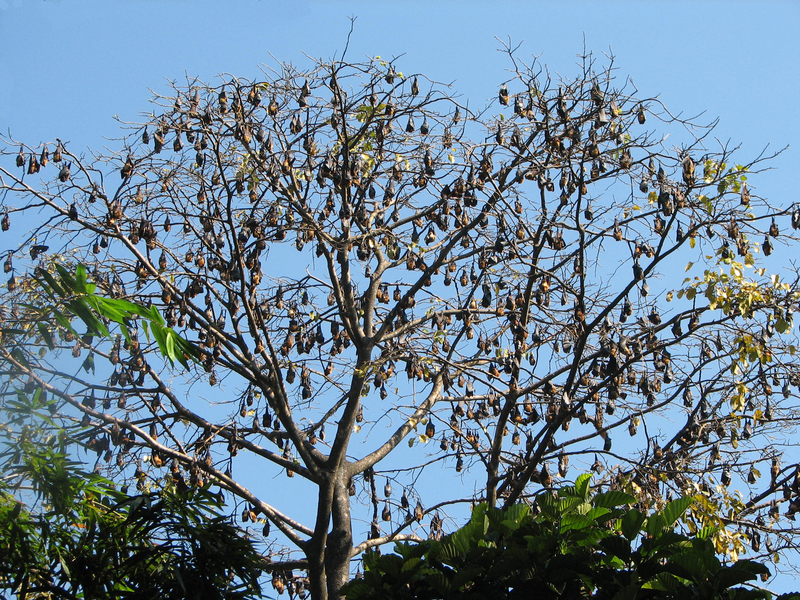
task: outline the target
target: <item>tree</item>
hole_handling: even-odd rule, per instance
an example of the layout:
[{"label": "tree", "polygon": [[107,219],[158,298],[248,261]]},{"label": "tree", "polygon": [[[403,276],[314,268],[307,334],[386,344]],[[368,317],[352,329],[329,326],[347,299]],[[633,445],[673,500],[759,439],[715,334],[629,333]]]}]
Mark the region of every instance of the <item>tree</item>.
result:
[{"label": "tree", "polygon": [[440,540],[396,543],[396,554],[380,555],[373,551],[366,555],[364,579],[354,579],[343,588],[348,600],[366,600],[370,598],[461,598],[529,598],[533,589],[539,598],[692,598],[714,600],[725,598],[772,599],[771,593],[759,588],[737,587],[770,572],[764,565],[743,559],[724,566],[715,555],[712,527],[701,530],[695,537],[677,533],[677,522],[693,501],[689,496],[669,502],[662,511],[645,512],[629,507],[637,498],[619,491],[595,493],[590,487],[591,475],[580,475],[574,485],[538,493],[533,504],[536,513],[526,504],[516,504],[504,509],[477,505],[468,524]]},{"label": "tree", "polygon": [[[212,481],[235,499],[236,512],[288,549],[267,546],[277,590],[307,587],[314,599],[335,598],[349,577],[351,560],[366,549],[423,535],[422,522],[439,533],[447,507],[479,500],[490,507],[514,505],[578,466],[596,471],[608,487],[633,494],[643,506],[660,506],[672,495],[700,495],[688,518],[695,529],[716,525],[715,548],[735,557],[749,540],[755,552],[794,549],[792,516],[800,508],[797,457],[787,452],[795,418],[798,377],[791,327],[798,281],[784,281],[767,258],[778,243],[794,244],[800,210],[760,198],[748,178],[766,166],[767,155],[742,161],[697,121],[671,115],[656,98],[640,98],[630,81],[616,84],[613,65],[582,56],[576,79],[555,79],[537,63],[527,64],[509,47],[510,75],[485,109],[475,110],[423,75],[403,75],[393,61],[318,61],[305,71],[286,63],[257,82],[225,76],[217,85],[191,80],[156,98],[143,122],[130,124],[115,153],[86,158],[60,140],[33,146],[6,138],[1,171],[3,230],[9,230],[2,358],[6,394],[24,384],[42,388],[58,400],[59,410],[76,411],[109,451],[101,465],[112,479],[130,477],[137,460],[152,482],[174,464],[194,487]],[[31,274],[84,263],[102,296],[154,308],[199,354],[198,365],[187,370],[158,358],[161,341],[143,337],[141,319],[129,319],[130,338],[77,337],[56,321],[41,328],[41,291]],[[287,486],[260,486],[265,473],[283,473],[316,489],[316,515],[310,523],[278,507]],[[421,472],[469,474],[465,486],[415,486]],[[263,463],[258,474],[233,468],[246,455]],[[69,366],[69,353],[83,361],[85,374]],[[368,533],[353,529],[366,518]],[[727,489],[750,490],[749,498]]]},{"label": "tree", "polygon": [[83,465],[70,456],[90,438],[96,443],[84,450],[99,450],[96,437],[87,437],[83,428],[53,416],[54,403],[40,387],[30,395],[19,389],[16,400],[8,400],[2,410],[8,440],[0,454],[3,476],[0,487],[0,588],[19,598],[156,598],[260,598],[261,556],[239,528],[218,511],[224,506],[220,496],[206,488],[188,488],[177,471],[161,490],[129,495],[101,476],[81,470]]}]

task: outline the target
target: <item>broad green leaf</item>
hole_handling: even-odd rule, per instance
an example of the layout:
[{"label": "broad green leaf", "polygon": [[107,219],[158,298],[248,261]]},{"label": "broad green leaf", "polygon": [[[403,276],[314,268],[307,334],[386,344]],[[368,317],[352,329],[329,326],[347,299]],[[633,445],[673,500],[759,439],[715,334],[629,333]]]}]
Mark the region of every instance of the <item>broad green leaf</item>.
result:
[{"label": "broad green leaf", "polygon": [[578,494],[585,500],[589,498],[591,479],[592,481],[592,475],[589,473],[585,473],[580,475],[577,479],[575,483],[575,487]]},{"label": "broad green leaf", "polygon": [[629,561],[631,554],[631,546],[630,541],[623,537],[615,535],[611,535],[600,540],[599,544],[606,553],[619,558],[625,561]]},{"label": "broad green leaf", "polygon": [[560,529],[562,533],[571,530],[580,530],[589,528],[595,526],[595,521],[583,515],[571,513],[564,516],[561,521]]},{"label": "broad green leaf", "polygon": [[645,527],[648,534],[654,537],[661,533],[667,526],[666,518],[660,513],[653,513],[647,518],[647,522]]},{"label": "broad green leaf", "polygon": [[670,573],[663,572],[658,574],[651,580],[642,585],[642,589],[648,589],[660,591],[669,592],[674,595],[677,590],[684,588],[684,586],[680,579]]},{"label": "broad green leaf", "polygon": [[402,567],[402,571],[405,572],[411,571],[415,569],[422,563],[422,559],[419,557],[414,557],[405,561]]},{"label": "broad green leaf", "polygon": [[745,583],[758,578],[762,574],[767,576],[771,575],[769,569],[763,564],[748,560],[742,559],[725,568],[717,574],[716,579],[719,588],[726,588]]},{"label": "broad green leaf", "polygon": [[621,530],[624,536],[629,540],[633,540],[640,534],[642,526],[645,520],[646,516],[644,513],[636,509],[631,509],[623,515],[620,521]]},{"label": "broad green leaf", "polygon": [[569,513],[573,511],[576,507],[583,503],[582,498],[575,496],[569,496],[565,498],[559,498],[557,503],[558,509],[560,515],[564,515]]},{"label": "broad green leaf", "polygon": [[694,497],[686,496],[669,502],[662,512],[664,518],[666,522],[666,526],[671,527],[684,513],[691,504],[695,501]]},{"label": "broad green leaf", "polygon": [[453,586],[449,578],[444,574],[440,572],[432,572],[426,576],[426,579],[434,589],[445,597],[449,597],[453,590]]},{"label": "broad green leaf", "polygon": [[633,496],[624,492],[613,490],[608,492],[597,494],[594,498],[592,502],[595,506],[600,507],[613,508],[624,505],[636,503],[636,498]]},{"label": "broad green leaf", "polygon": [[710,539],[719,531],[719,527],[705,527],[696,533],[696,537],[699,539]]},{"label": "broad green leaf", "polygon": [[512,532],[517,530],[520,526],[524,518],[529,514],[530,510],[527,505],[519,503],[512,506],[502,512],[504,518],[502,519],[501,524],[505,528],[505,532]]},{"label": "broad green leaf", "polygon": [[713,552],[713,546],[707,542],[705,547],[696,547],[672,556],[669,563],[669,571],[682,577],[677,568],[683,568],[690,576],[692,580],[696,582],[703,581],[713,576],[721,570],[722,566],[719,560]]},{"label": "broad green leaf", "polygon": [[613,600],[634,600],[637,598],[639,591],[642,587],[637,583],[631,583],[619,589],[617,593],[613,596]]},{"label": "broad green leaf", "polygon": [[594,520],[600,523],[606,522],[610,518],[614,515],[616,511],[612,512],[612,509],[607,508],[603,507],[594,507],[586,512],[585,516]]}]

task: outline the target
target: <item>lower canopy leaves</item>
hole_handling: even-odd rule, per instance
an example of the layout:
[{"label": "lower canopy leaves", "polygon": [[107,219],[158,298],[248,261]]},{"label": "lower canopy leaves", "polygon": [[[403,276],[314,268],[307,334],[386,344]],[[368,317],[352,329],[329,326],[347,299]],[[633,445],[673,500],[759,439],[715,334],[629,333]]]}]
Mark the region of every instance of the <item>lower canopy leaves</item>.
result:
[{"label": "lower canopy leaves", "polygon": [[475,507],[469,523],[451,535],[415,544],[397,543],[394,554],[381,556],[371,551],[364,556],[365,574],[344,586],[346,600],[365,600],[373,598],[530,598],[534,589],[537,598],[701,598],[708,599],[735,598],[772,599],[771,593],[756,587],[737,587],[769,574],[769,568],[755,561],[741,560],[727,565],[720,562],[709,539],[681,534],[676,525],[695,499],[687,496],[668,503],[663,510],[646,513],[630,507],[636,499],[620,492],[597,492],[589,488],[589,476],[582,476],[576,485],[540,493],[531,506],[520,503],[503,510],[482,504]]}]

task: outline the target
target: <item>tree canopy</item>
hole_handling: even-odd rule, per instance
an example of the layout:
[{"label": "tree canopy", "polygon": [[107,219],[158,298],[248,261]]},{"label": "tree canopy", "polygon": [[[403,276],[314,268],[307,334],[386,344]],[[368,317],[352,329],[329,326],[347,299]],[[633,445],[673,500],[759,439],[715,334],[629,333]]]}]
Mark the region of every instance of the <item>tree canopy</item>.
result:
[{"label": "tree canopy", "polygon": [[[77,419],[92,432],[86,444],[99,449],[97,469],[113,481],[135,480],[143,492],[161,488],[177,473],[193,489],[223,488],[249,535],[260,536],[276,590],[309,590],[314,599],[337,598],[361,552],[392,542],[438,535],[448,527],[448,513],[472,502],[508,508],[554,486],[574,469],[594,471],[608,490],[632,495],[642,507],[663,508],[672,497],[698,497],[685,519],[692,532],[714,526],[714,550],[736,559],[747,543],[761,557],[796,548],[794,515],[800,508],[799,457],[792,454],[799,380],[792,323],[799,287],[770,256],[779,246],[795,247],[800,209],[760,197],[753,176],[768,165],[769,155],[746,159],[713,137],[714,125],[683,118],[616,77],[613,62],[582,55],[574,78],[558,77],[506,47],[511,70],[479,108],[421,74],[401,72],[395,61],[316,61],[304,70],[286,62],[254,82],[225,75],[212,84],[192,79],[153,99],[153,107],[106,153],[87,155],[63,140],[30,144],[5,137],[0,152],[0,208],[7,282],[2,297],[1,397],[8,403],[22,389],[48,395],[56,412]],[[307,497],[313,489],[314,515],[295,514],[287,497]],[[58,291],[58,277],[73,273],[76,285]]]},{"label": "tree canopy", "polygon": [[688,497],[672,500],[660,511],[649,512],[629,507],[637,498],[618,490],[597,493],[590,488],[591,475],[581,475],[574,484],[538,493],[532,504],[516,504],[504,509],[476,505],[469,524],[440,540],[396,544],[394,554],[380,555],[373,551],[366,555],[364,575],[348,583],[344,590],[347,600],[426,598],[455,599],[530,598],[534,589],[537,598],[635,598],[772,599],[772,595],[763,589],[740,586],[770,572],[764,565],[744,559],[724,566],[715,555],[712,527],[691,536],[679,534],[676,523],[695,499]]}]

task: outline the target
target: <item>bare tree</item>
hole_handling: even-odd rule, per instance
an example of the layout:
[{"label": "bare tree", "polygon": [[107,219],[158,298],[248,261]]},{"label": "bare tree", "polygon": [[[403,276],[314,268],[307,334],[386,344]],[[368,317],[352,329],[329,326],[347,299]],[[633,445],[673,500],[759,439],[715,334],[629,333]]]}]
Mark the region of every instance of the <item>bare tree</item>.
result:
[{"label": "bare tree", "polygon": [[[717,525],[719,549],[732,552],[765,537],[768,550],[794,548],[795,524],[779,514],[800,509],[797,457],[788,453],[795,424],[798,375],[790,330],[798,283],[772,278],[767,257],[779,243],[792,247],[800,220],[798,208],[771,204],[748,187],[747,177],[760,170],[767,156],[736,164],[731,147],[711,138],[712,127],[673,115],[655,98],[639,98],[631,82],[615,82],[613,62],[581,57],[576,79],[557,79],[507,48],[512,70],[486,107],[476,112],[444,86],[380,60],[318,62],[305,72],[286,63],[257,82],[225,76],[216,85],[193,80],[154,100],[154,108],[108,155],[82,156],[60,141],[31,146],[6,138],[0,165],[3,231],[29,215],[37,224],[5,253],[9,281],[3,299],[2,385],[7,396],[17,385],[42,386],[94,427],[99,466],[118,478],[134,473],[140,487],[183,477],[191,485],[216,484],[233,496],[244,521],[275,526],[288,549],[265,545],[275,587],[332,599],[349,577],[351,560],[367,548],[420,535],[423,519],[438,536],[448,504],[482,500],[494,505],[521,501],[556,478],[592,469],[604,485],[633,492],[644,504],[657,504],[673,494],[702,494],[689,516],[694,526]],[[31,269],[55,264],[86,264],[104,294],[154,307],[202,353],[201,363],[189,372],[165,365],[148,340],[73,339],[55,323],[51,351],[23,303],[36,303]],[[260,486],[260,479],[282,472],[317,489],[316,518],[307,524],[273,506],[292,486]],[[421,471],[466,470],[484,482],[478,492],[458,486],[430,491],[413,485]],[[263,463],[258,472],[233,468],[243,451]],[[353,535],[353,517],[372,521],[366,540]],[[69,363],[69,353],[94,362],[82,373]],[[422,453],[395,452],[409,441],[427,445]],[[750,498],[727,491],[732,482]]]}]

